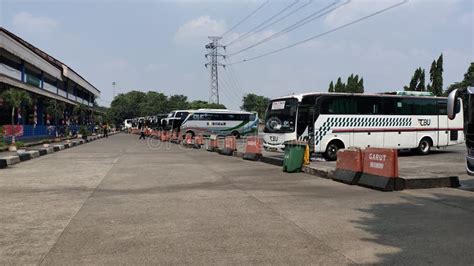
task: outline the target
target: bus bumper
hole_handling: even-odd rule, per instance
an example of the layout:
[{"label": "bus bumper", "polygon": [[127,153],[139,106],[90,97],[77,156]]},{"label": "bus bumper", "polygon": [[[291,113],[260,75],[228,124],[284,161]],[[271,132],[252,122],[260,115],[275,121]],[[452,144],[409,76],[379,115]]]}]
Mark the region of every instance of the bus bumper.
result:
[{"label": "bus bumper", "polygon": [[285,147],[285,145],[283,144],[270,144],[265,142],[265,139],[263,145],[265,151],[278,152],[283,152]]}]

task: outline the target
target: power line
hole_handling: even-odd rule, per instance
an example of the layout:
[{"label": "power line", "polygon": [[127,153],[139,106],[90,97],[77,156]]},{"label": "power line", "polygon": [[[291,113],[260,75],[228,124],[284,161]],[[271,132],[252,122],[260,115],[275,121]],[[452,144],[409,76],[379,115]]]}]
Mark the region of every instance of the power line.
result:
[{"label": "power line", "polygon": [[300,1],[301,0],[296,0],[292,3],[291,3],[285,7],[280,11],[275,14],[268,19],[259,24],[246,33],[238,37],[232,41],[231,41],[227,44],[224,46],[229,46],[236,42],[247,39],[248,37],[252,35],[259,30],[262,30],[258,28],[260,28],[270,21],[292,7]]},{"label": "power line", "polygon": [[221,35],[222,37],[224,36],[233,30],[252,16],[256,13],[267,4],[268,4],[270,0],[267,0],[258,7],[248,15],[245,17],[240,21],[228,30]]},{"label": "power line", "polygon": [[[260,31],[270,27],[286,18],[292,15],[313,2],[313,0],[309,0],[308,2],[304,4],[287,14],[285,16],[281,17],[273,22],[258,30],[260,30]],[[248,36],[243,39],[250,37]],[[255,34],[255,32],[252,34],[251,35]]]},{"label": "power line", "polygon": [[241,53],[255,47],[260,45],[275,38],[292,31],[300,27],[305,25],[310,22],[323,16],[328,14],[337,9],[343,6],[348,4],[351,0],[347,0],[346,2],[341,5],[331,8],[333,6],[341,1],[338,0],[304,18],[282,30],[256,43],[231,54],[227,55],[227,57],[231,57]]},{"label": "power line", "polygon": [[251,61],[282,51],[293,47],[304,43],[318,38],[336,31],[347,27],[372,17],[385,12],[389,10],[397,7],[407,3],[410,0],[405,0],[401,2],[365,16],[327,31],[311,37],[296,43],[287,46],[276,50],[253,57],[239,61],[231,63],[228,63],[227,66],[245,62]]}]

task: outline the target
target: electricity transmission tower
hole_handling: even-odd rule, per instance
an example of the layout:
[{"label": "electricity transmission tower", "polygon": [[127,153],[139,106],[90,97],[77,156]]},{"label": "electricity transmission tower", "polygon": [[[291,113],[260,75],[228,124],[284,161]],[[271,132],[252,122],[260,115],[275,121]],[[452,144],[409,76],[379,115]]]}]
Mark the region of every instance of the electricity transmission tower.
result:
[{"label": "electricity transmission tower", "polygon": [[215,103],[219,104],[219,98],[218,67],[220,66],[225,67],[225,64],[219,63],[218,58],[220,57],[225,58],[225,55],[219,53],[220,48],[225,48],[223,45],[219,44],[219,40],[223,37],[209,36],[211,42],[204,47],[209,51],[205,56],[209,61],[205,64],[206,68],[210,65],[210,92],[209,103]]}]

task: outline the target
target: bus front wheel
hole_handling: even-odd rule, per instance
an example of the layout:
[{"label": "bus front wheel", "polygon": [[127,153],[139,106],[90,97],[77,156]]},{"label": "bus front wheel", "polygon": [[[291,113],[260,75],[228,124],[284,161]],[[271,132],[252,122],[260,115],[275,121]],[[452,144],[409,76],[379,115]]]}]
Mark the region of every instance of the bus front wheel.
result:
[{"label": "bus front wheel", "polygon": [[344,146],[342,142],[338,141],[331,141],[327,146],[325,153],[324,152],[323,157],[328,161],[335,161],[337,158],[337,151],[340,149],[344,148]]},{"label": "bus front wheel", "polygon": [[416,150],[416,152],[420,155],[425,155],[429,154],[432,146],[432,143],[430,138],[423,138],[420,142],[418,147]]}]

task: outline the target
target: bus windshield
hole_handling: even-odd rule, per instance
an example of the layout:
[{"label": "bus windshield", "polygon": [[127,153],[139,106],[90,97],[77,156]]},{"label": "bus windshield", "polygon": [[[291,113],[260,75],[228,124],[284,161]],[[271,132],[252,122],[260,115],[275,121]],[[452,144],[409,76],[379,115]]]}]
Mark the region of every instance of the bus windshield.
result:
[{"label": "bus windshield", "polygon": [[296,127],[295,123],[298,105],[298,100],[295,98],[290,98],[286,99],[278,99],[270,102],[267,109],[266,113],[265,122],[266,120],[264,131],[266,133],[290,133],[294,132]]}]

